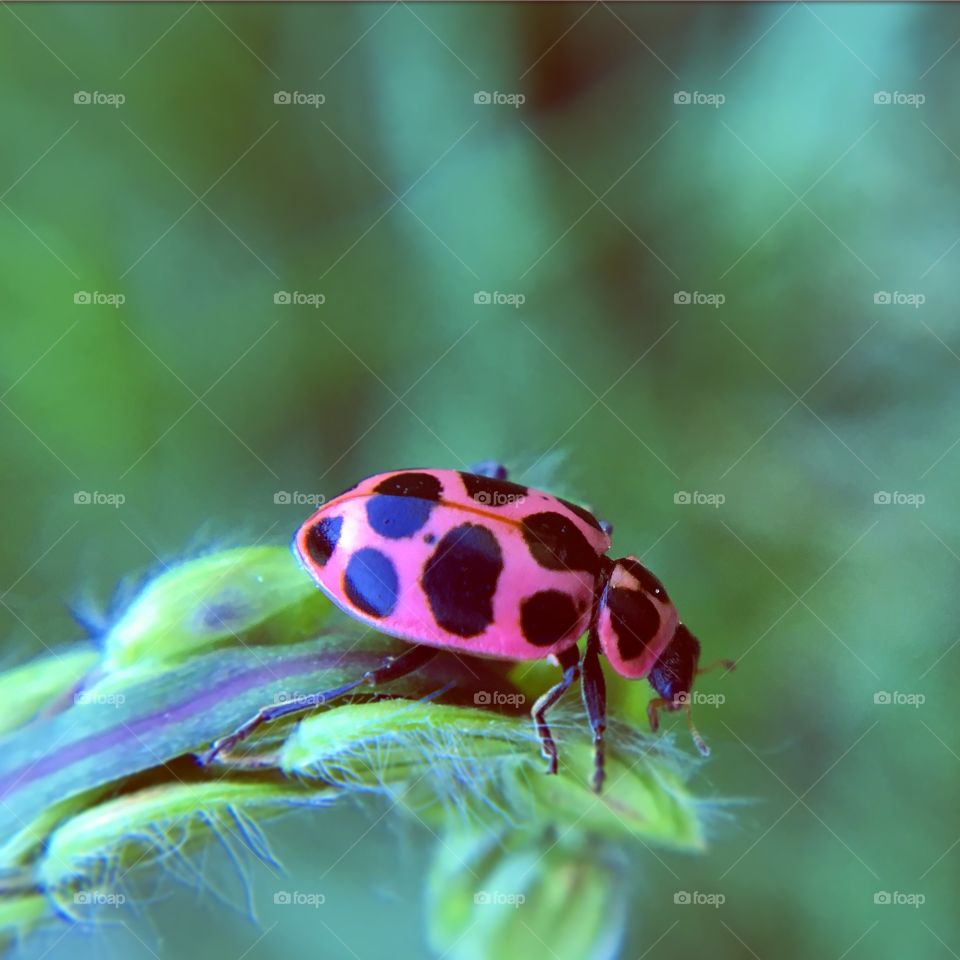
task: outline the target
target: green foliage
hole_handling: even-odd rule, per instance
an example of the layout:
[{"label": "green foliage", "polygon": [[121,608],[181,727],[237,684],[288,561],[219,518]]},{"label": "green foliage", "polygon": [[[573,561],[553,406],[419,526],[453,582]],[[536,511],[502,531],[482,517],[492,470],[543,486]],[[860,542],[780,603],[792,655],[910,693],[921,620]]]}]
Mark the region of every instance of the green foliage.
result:
[{"label": "green foliage", "polygon": [[[384,794],[409,816],[432,824],[439,842],[426,911],[434,944],[454,958],[489,956],[482,951],[517,948],[560,924],[571,929],[570,950],[616,943],[623,920],[624,879],[617,855],[635,841],[695,851],[703,847],[703,810],[685,786],[687,767],[667,744],[613,726],[608,761],[608,790],[599,798],[590,790],[592,747],[569,711],[557,713],[554,725],[562,737],[563,761],[559,777],[546,777],[528,715],[515,709],[500,712],[468,705],[475,692],[495,687],[523,700],[501,665],[442,655],[414,674],[377,689],[389,699],[345,698],[297,722],[270,726],[205,769],[190,757],[269,702],[329,689],[375,666],[403,644],[377,634],[321,627],[330,612],[287,550],[241,547],[185,563],[146,585],[105,634],[102,657],[80,677],[69,653],[61,660],[60,685],[40,686],[30,671],[50,677],[49,660],[18,668],[21,714],[45,692],[49,703],[0,743],[0,827],[9,838],[0,850],[2,929],[19,936],[58,917],[93,922],[103,906],[122,906],[127,873],[164,870],[189,858],[213,838],[239,830],[248,848],[262,859],[271,859],[261,824],[300,806],[324,806],[349,795]],[[476,865],[454,885],[443,880],[453,869],[451,856]],[[197,631],[213,609],[231,629]],[[286,643],[312,616],[320,628]],[[478,938],[460,936],[476,923],[485,932]],[[503,913],[502,897],[524,910]],[[578,900],[574,914],[566,906],[568,895]]]}]

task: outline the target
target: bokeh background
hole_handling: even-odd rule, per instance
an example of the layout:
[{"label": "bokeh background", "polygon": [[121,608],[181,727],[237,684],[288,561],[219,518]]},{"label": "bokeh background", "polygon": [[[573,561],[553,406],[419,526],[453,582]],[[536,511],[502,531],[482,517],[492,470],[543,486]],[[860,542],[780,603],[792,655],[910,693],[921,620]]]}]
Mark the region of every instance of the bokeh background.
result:
[{"label": "bokeh background", "polygon": [[[333,494],[365,474],[405,465],[460,467],[487,456],[593,505],[615,524],[615,551],[637,553],[661,575],[710,657],[736,657],[739,671],[700,684],[725,699],[696,716],[715,753],[693,785],[703,796],[734,799],[701,858],[632,850],[637,885],[623,957],[948,957],[960,953],[957,731],[960,339],[956,302],[960,239],[960,11],[952,5],[406,5],[5,5],[0,14],[0,255],[1,635],[6,666],[81,637],[67,604],[106,601],[116,582],[210,544],[285,541],[308,509],[298,498]],[[325,958],[426,957],[420,893],[431,838],[373,805],[286,820],[270,836],[296,887],[324,889],[335,910],[280,913],[266,895],[274,876],[246,864],[257,927],[236,874],[211,862],[195,890],[161,882],[153,901],[125,922],[23,945],[22,955],[274,957],[305,950]],[[680,891],[723,895],[722,907],[674,903]]]}]

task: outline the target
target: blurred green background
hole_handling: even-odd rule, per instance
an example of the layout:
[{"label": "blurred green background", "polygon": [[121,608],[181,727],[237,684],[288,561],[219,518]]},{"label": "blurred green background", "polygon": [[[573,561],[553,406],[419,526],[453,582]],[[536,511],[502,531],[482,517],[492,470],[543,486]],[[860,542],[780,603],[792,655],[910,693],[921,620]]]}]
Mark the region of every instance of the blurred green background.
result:
[{"label": "blurred green background", "polygon": [[[714,819],[711,849],[699,859],[635,849],[636,892],[622,957],[941,957],[960,953],[955,893],[960,872],[956,803],[960,746],[950,678],[957,678],[960,337],[956,308],[960,195],[960,11],[953,5],[163,5],[150,6],[6,5],[0,13],[3,151],[0,157],[0,437],[4,533],[0,547],[0,622],[5,666],[80,637],[66,604],[106,600],[117,581],[214,543],[284,542],[308,510],[302,496],[332,495],[365,474],[407,465],[459,467],[489,456],[508,462],[516,479],[543,482],[592,504],[615,524],[615,553],[635,552],[660,574],[710,658],[736,657],[736,674],[704,678],[699,689],[726,697],[696,716],[715,753],[694,784],[703,796],[748,800]],[[420,892],[432,837],[370,805],[292,818],[269,832],[294,889],[324,889],[330,908],[276,909],[272,873],[246,864],[257,927],[229,856],[211,847],[193,889],[166,881],[124,922],[25,943],[22,955],[274,957],[301,950],[325,957],[426,956]],[[723,895],[721,907],[676,903],[681,892]],[[874,902],[882,893],[924,896],[922,906]]]}]

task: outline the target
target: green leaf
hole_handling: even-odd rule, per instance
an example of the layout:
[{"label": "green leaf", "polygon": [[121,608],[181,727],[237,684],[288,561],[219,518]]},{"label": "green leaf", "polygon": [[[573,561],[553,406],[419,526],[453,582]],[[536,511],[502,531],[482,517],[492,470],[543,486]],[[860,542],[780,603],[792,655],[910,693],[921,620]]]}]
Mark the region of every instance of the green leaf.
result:
[{"label": "green leaf", "polygon": [[69,694],[75,686],[97,662],[98,652],[91,647],[79,646],[75,649],[62,650],[50,656],[36,659],[0,675],[0,701],[3,705],[3,710],[0,714],[0,734],[13,730],[25,723],[45,707],[49,707],[65,694]]},{"label": "green leaf", "polygon": [[236,548],[209,554],[171,568],[148,583],[105,635],[100,675],[119,684],[125,681],[125,672],[146,673],[221,646],[291,643],[316,635],[317,630],[328,618],[334,607],[322,592],[318,590],[288,549],[270,546]]},{"label": "green leaf", "polygon": [[323,692],[354,680],[410,647],[407,643],[346,624],[284,549],[254,548],[214,553],[166,572],[146,587],[108,632],[102,657],[88,646],[0,674],[0,691],[11,705],[0,758],[0,936],[20,935],[55,915],[85,918],[101,901],[119,898],[118,877],[136,863],[144,870],[168,853],[194,847],[228,826],[262,859],[271,858],[260,823],[297,804],[326,804],[347,793],[388,793],[397,809],[430,824],[440,841],[429,890],[429,925],[434,945],[454,959],[542,953],[544,943],[559,958],[614,956],[622,927],[624,887],[621,855],[631,842],[695,851],[703,847],[703,805],[686,787],[693,765],[663,737],[645,736],[614,720],[607,733],[607,786],[600,798],[590,789],[594,758],[589,728],[571,696],[550,717],[560,750],[560,775],[547,776],[527,707],[555,678],[555,670],[532,664],[517,687],[510,664],[441,652],[418,671],[375,689],[362,686],[312,712],[267,725],[206,769],[193,756],[267,706]]},{"label": "green leaf", "polygon": [[[328,690],[381,665],[385,657],[406,650],[405,643],[377,634],[356,635],[337,633],[295,645],[217,650],[117,689],[116,684],[94,685],[61,714],[39,720],[0,741],[0,836],[6,836],[29,823],[35,811],[62,799],[173,761],[177,758],[202,749],[255,714],[260,707]],[[441,687],[453,684],[462,696],[483,675],[451,656],[440,656],[415,673],[380,689],[413,697],[435,694]],[[275,737],[279,727],[266,727],[264,732]]]},{"label": "green leaf", "polygon": [[493,807],[513,822],[552,826],[620,841],[631,838],[686,850],[701,850],[704,844],[701,806],[685,786],[688,766],[663,738],[643,737],[616,723],[608,736],[606,789],[600,797],[592,791],[593,749],[586,722],[570,724],[568,713],[557,712],[555,727],[567,734],[560,738],[560,771],[558,776],[546,776],[538,742],[528,715],[506,716],[475,708],[399,700],[341,706],[305,719],[283,744],[278,761],[284,771],[354,788],[401,788],[404,804],[422,816],[438,816],[455,809],[457,819],[469,813],[479,825]]},{"label": "green leaf", "polygon": [[[251,816],[276,815],[307,799],[304,790],[295,784],[219,781],[214,782],[161,784],[136,791],[98,805],[71,818],[53,832],[40,861],[38,877],[44,888],[57,893],[64,909],[70,911],[69,895],[97,884],[101,891],[117,894],[123,892],[109,886],[135,864],[161,859],[175,849],[182,850],[185,840],[192,835],[196,844],[218,828],[229,829],[243,825],[251,848],[264,857],[265,850]],[[190,828],[200,825],[205,829],[199,832]]]}]

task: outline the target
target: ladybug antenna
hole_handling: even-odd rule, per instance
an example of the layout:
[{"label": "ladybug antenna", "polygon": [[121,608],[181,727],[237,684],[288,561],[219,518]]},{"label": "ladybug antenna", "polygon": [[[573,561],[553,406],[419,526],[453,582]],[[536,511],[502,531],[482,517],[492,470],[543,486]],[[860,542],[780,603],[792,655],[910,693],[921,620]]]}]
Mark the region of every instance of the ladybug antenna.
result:
[{"label": "ladybug antenna", "polygon": [[730,659],[718,659],[703,667],[699,667],[696,671],[696,676],[721,668],[723,668],[726,673],[734,670],[736,666],[736,662]]}]

